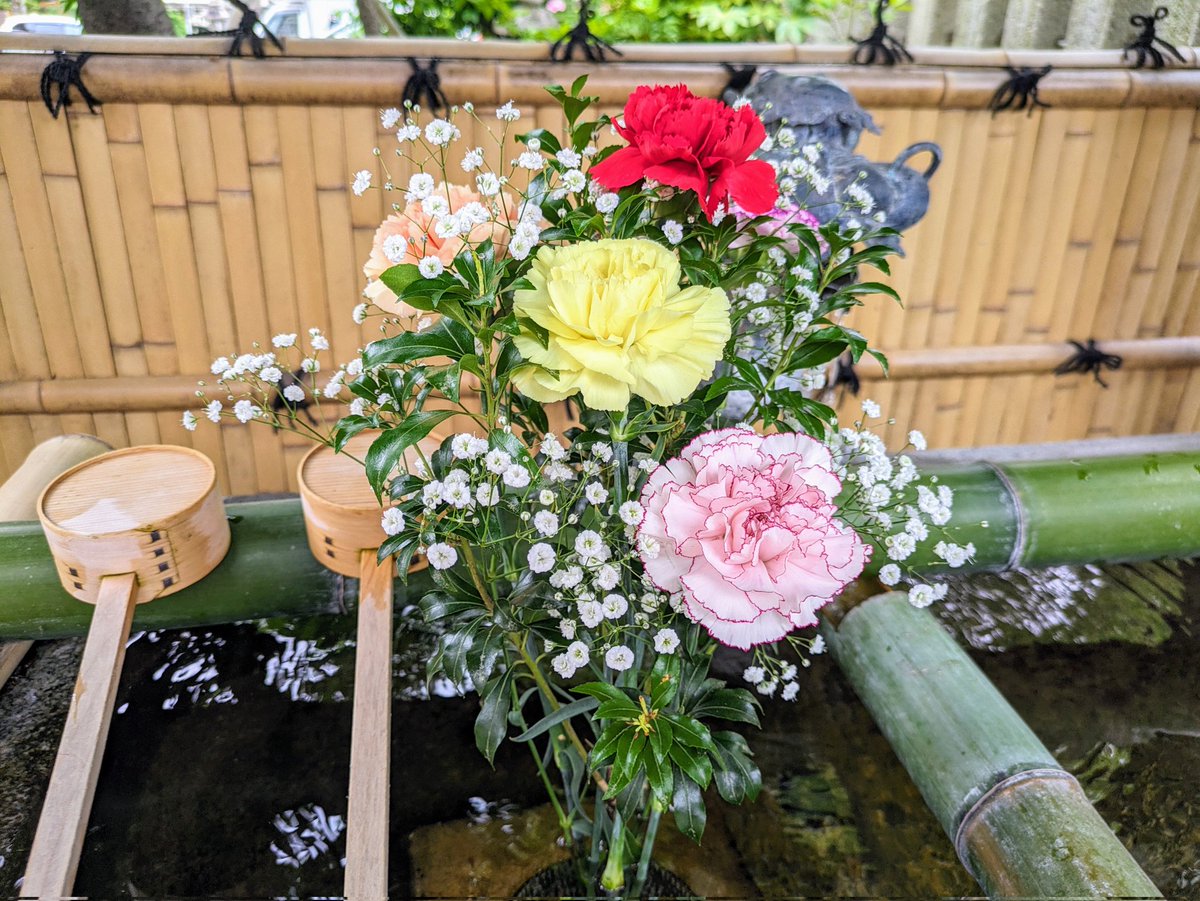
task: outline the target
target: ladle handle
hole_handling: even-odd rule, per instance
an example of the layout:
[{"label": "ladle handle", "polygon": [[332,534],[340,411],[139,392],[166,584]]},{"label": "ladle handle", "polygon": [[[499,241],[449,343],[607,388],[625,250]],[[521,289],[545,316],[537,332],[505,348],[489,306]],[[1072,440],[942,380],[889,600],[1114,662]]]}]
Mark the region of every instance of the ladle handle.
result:
[{"label": "ladle handle", "polygon": [[135,573],[102,577],[73,696],[20,891],[22,897],[57,899],[71,895],[107,738],[134,610],[137,585]]},{"label": "ladle handle", "polygon": [[349,901],[381,901],[387,897],[390,784],[390,760],[394,561],[391,557],[378,565],[375,550],[368,550],[361,555],[351,750],[344,894]]}]

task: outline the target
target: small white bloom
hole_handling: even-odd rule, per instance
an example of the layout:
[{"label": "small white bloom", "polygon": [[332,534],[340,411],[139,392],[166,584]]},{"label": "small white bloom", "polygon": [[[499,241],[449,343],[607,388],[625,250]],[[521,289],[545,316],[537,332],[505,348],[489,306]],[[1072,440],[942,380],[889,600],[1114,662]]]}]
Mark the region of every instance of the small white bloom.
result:
[{"label": "small white bloom", "polygon": [[465,509],[471,505],[473,499],[469,486],[463,481],[456,480],[452,482],[447,479],[443,484],[442,499],[448,504],[456,509]]},{"label": "small white bloom", "polygon": [[620,580],[620,573],[618,569],[610,563],[606,563],[597,570],[595,577],[595,584],[602,590],[608,591],[616,587]]},{"label": "small white bloom", "polygon": [[672,245],[678,245],[683,239],[684,235],[682,225],[678,222],[674,220],[667,220],[661,225],[661,229],[664,235]]},{"label": "small white bloom", "polygon": [[329,343],[327,338],[319,332],[310,332],[310,344],[314,351],[324,351],[329,349]]},{"label": "small white bloom", "polygon": [[592,505],[597,506],[606,502],[609,496],[609,491],[602,485],[598,482],[592,482],[587,485],[584,492],[586,500]]},{"label": "small white bloom", "polygon": [[905,531],[913,537],[917,541],[922,541],[929,537],[929,531],[927,525],[921,520],[917,518],[912,518],[907,521],[904,527]]},{"label": "small white bloom", "polygon": [[477,170],[484,164],[484,155],[481,147],[476,147],[465,154],[461,164],[463,170],[469,173]]},{"label": "small white bloom", "polygon": [[884,542],[887,555],[891,560],[902,561],[906,559],[915,551],[916,543],[912,536],[905,531],[887,536]]},{"label": "small white bloom", "polygon": [[544,166],[545,161],[540,153],[530,150],[521,153],[515,161],[516,167],[533,171],[540,171]]},{"label": "small white bloom", "polygon": [[283,395],[285,399],[294,403],[303,402],[306,398],[306,394],[303,388],[298,385],[291,384],[283,389]]},{"label": "small white bloom", "polygon": [[255,406],[250,400],[243,399],[236,402],[234,406],[234,413],[239,422],[246,423],[261,415],[262,411],[259,407]]},{"label": "small white bloom", "polygon": [[500,193],[501,189],[501,184],[499,178],[493,173],[488,172],[478,175],[475,180],[478,192],[485,197],[492,197]]},{"label": "small white bloom", "polygon": [[525,260],[533,250],[533,243],[527,239],[519,238],[514,238],[510,243],[508,248],[510,256],[518,260]]},{"label": "small white bloom", "polygon": [[411,202],[423,200],[429,197],[435,189],[435,183],[433,178],[430,174],[424,173],[418,173],[411,176],[409,182],[406,197],[406,201]]},{"label": "small white bloom", "polygon": [[353,308],[352,313],[352,318],[355,323],[361,325],[367,317],[368,305],[365,303],[360,303]]},{"label": "small white bloom", "polygon": [[593,600],[583,600],[578,603],[577,608],[580,619],[587,628],[594,628],[600,624],[604,618],[604,613],[602,605],[598,602]]},{"label": "small white bloom", "polygon": [[869,399],[865,399],[862,403],[862,409],[865,415],[870,418],[879,418],[881,415],[881,409],[878,403]]},{"label": "small white bloom", "polygon": [[774,695],[778,688],[778,681],[773,678],[769,680],[761,682],[756,686],[756,691],[761,695],[769,697]]},{"label": "small white bloom", "polygon": [[799,689],[798,683],[793,681],[785,683],[781,696],[782,700],[787,701],[791,701],[795,699],[798,693]]},{"label": "small white bloom", "polygon": [[878,576],[881,583],[887,586],[892,586],[898,583],[901,578],[901,572],[899,566],[893,563],[885,564],[879,571]]},{"label": "small white bloom", "polygon": [[513,464],[506,469],[502,475],[502,479],[505,485],[512,488],[517,489],[525,488],[530,484],[531,478],[527,469],[523,466],[519,464]]},{"label": "small white bloom", "polygon": [[574,640],[577,633],[577,624],[575,620],[571,619],[562,619],[559,624],[560,633],[562,637],[569,641]]},{"label": "small white bloom", "polygon": [[584,562],[593,563],[603,563],[609,559],[611,552],[599,534],[592,530],[584,530],[577,535],[574,545],[575,551]]},{"label": "small white bloom", "polygon": [[639,534],[637,539],[639,554],[643,560],[652,559],[656,559],[661,553],[662,548],[659,540],[654,536],[646,534]]},{"label": "small white bloom", "polygon": [[421,201],[422,212],[435,219],[440,219],[449,215],[450,211],[449,203],[446,197],[440,194],[435,194]]},{"label": "small white bloom", "polygon": [[602,603],[603,613],[605,618],[614,620],[624,616],[628,609],[628,602],[624,597],[618,594],[609,594],[603,599]]},{"label": "small white bloom", "polygon": [[641,524],[644,513],[642,505],[636,501],[628,501],[619,506],[618,513],[620,520],[627,525],[634,526]]},{"label": "small white bloom", "polygon": [[521,116],[521,111],[514,106],[514,102],[510,100],[496,110],[496,116],[499,120],[510,123],[518,120]]},{"label": "small white bloom", "polygon": [[432,480],[422,487],[422,498],[424,506],[431,509],[436,507],[442,502],[442,493],[444,486],[442,482],[438,480]]},{"label": "small white bloom", "polygon": [[231,368],[231,364],[227,357],[218,357],[211,365],[210,370],[213,375],[220,375]]},{"label": "small white bloom", "polygon": [[475,496],[476,501],[480,506],[487,507],[494,506],[499,503],[500,495],[498,488],[493,485],[481,485],[476,489]]},{"label": "small white bloom", "polygon": [[819,634],[815,636],[810,645],[809,652],[814,655],[820,655],[824,653],[826,649],[825,639]]},{"label": "small white bloom", "polygon": [[294,346],[298,335],[294,333],[282,333],[274,336],[272,340],[273,346],[277,348],[286,348]]},{"label": "small white bloom", "polygon": [[427,141],[434,146],[444,146],[457,139],[461,136],[460,130],[452,123],[444,119],[434,119],[425,129],[425,136]]},{"label": "small white bloom", "polygon": [[584,190],[587,186],[587,180],[583,173],[578,169],[571,169],[562,174],[562,185],[565,190],[572,193],[578,193]]},{"label": "small white bloom", "polygon": [[920,608],[924,608],[929,606],[933,603],[934,595],[932,586],[925,584],[914,585],[909,591],[908,598],[910,603],[915,607]]},{"label": "small white bloom", "polygon": [[748,683],[752,685],[756,685],[762,682],[765,677],[765,671],[762,667],[756,666],[750,666],[745,669],[743,673],[743,679]]},{"label": "small white bloom", "polygon": [[627,670],[632,667],[634,660],[634,655],[631,649],[623,645],[618,645],[611,648],[606,652],[605,659],[606,665],[611,669],[618,672]]},{"label": "small white bloom", "polygon": [[505,451],[499,448],[495,448],[487,452],[484,458],[484,465],[489,472],[495,475],[502,475],[513,463],[511,456]]},{"label": "small white bloom", "polygon": [[754,282],[746,288],[745,294],[747,299],[754,303],[760,303],[766,300],[767,294],[766,287],[760,282]]},{"label": "small white bloom", "polygon": [[533,515],[533,524],[536,530],[543,536],[550,536],[556,534],[559,528],[559,519],[557,514],[542,509]]},{"label": "small white bloom", "polygon": [[550,506],[554,504],[556,498],[554,492],[549,489],[543,489],[539,492],[538,499],[539,503],[544,506]]},{"label": "small white bloom", "polygon": [[602,214],[607,215],[616,210],[620,200],[619,195],[609,192],[600,195],[595,202],[596,210]]},{"label": "small white bloom", "polygon": [[430,566],[438,570],[448,569],[456,563],[458,558],[457,551],[448,544],[440,542],[429,545],[426,554]]},{"label": "small white bloom", "polygon": [[[533,573],[542,573],[549,572],[553,567],[556,561],[556,553],[548,543],[540,542],[531,546],[527,556],[528,566]],[[564,635],[568,638],[573,637]]]},{"label": "small white bloom", "polygon": [[195,431],[197,427],[197,419],[195,415],[192,411],[188,410],[183,413],[181,423],[186,430],[191,431]]},{"label": "small white bloom", "polygon": [[383,512],[381,524],[383,529],[386,534],[390,536],[394,536],[398,534],[403,530],[405,521],[402,511],[395,507],[391,507]]},{"label": "small white bloom", "polygon": [[401,110],[393,107],[382,110],[380,116],[381,126],[385,129],[389,130],[396,126],[402,116]]},{"label": "small white bloom", "polygon": [[396,135],[397,141],[400,143],[415,141],[419,139],[421,134],[421,130],[419,126],[409,121],[406,125],[398,129]]},{"label": "small white bloom", "polygon": [[440,276],[444,270],[444,265],[441,259],[435,256],[425,256],[418,264],[419,273],[425,278],[430,279]]},{"label": "small white bloom", "polygon": [[908,441],[917,451],[924,451],[927,447],[927,440],[921,431],[913,429],[908,434]]},{"label": "small white bloom", "polygon": [[587,645],[583,642],[577,640],[567,647],[566,654],[571,661],[577,667],[586,665],[590,659],[590,653]]},{"label": "small white bloom", "polygon": [[563,589],[571,589],[578,585],[582,580],[583,576],[583,572],[581,568],[577,566],[571,566],[566,569],[557,571],[552,574],[549,581],[553,587]]},{"label": "small white bloom", "polygon": [[558,151],[555,155],[555,157],[559,163],[568,168],[576,168],[580,165],[582,158],[580,154],[571,148],[565,148]]},{"label": "small white bloom", "polygon": [[356,416],[360,416],[364,415],[366,404],[366,400],[361,397],[356,397],[351,400],[349,407],[350,415]]},{"label": "small white bloom", "polygon": [[263,381],[272,384],[278,383],[282,377],[282,372],[278,367],[270,366],[261,370],[258,377]]},{"label": "small white bloom", "polygon": [[372,177],[371,171],[363,169],[355,173],[352,188],[353,193],[357,196],[362,196],[370,186]]},{"label": "small white bloom", "polygon": [[470,480],[470,475],[466,470],[454,468],[447,472],[443,479],[444,483],[448,485],[454,484],[466,486]]},{"label": "small white bloom", "polygon": [[680,644],[680,640],[676,631],[671,628],[663,628],[657,632],[654,638],[654,648],[657,653],[664,654],[673,654],[678,648]]},{"label": "small white bloom", "polygon": [[568,653],[563,653],[556,656],[552,659],[552,667],[557,675],[565,679],[571,678],[575,673],[577,668],[571,660]]}]

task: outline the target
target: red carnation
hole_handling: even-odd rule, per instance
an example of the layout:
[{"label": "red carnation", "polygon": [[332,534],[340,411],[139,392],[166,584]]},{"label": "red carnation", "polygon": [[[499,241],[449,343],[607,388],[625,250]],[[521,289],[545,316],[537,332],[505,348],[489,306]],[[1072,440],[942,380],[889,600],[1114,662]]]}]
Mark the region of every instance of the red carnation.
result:
[{"label": "red carnation", "polygon": [[748,105],[735,109],[716,99],[696,97],[683,85],[670,86],[640,87],[628,99],[624,112],[624,124],[615,125],[618,133],[630,143],[589,170],[591,175],[603,186],[613,191],[646,178],[684,190],[694,190],[706,215],[711,219],[719,203],[730,198],[753,216],[772,210],[779,195],[773,168],[766,162],[748,159],[767,138],[763,124]]}]

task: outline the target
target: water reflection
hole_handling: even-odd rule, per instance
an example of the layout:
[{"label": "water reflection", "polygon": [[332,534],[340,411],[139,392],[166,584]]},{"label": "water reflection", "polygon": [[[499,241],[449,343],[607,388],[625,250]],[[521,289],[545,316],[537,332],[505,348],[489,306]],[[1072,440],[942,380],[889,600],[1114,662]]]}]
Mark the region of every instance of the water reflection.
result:
[{"label": "water reflection", "polygon": [[[270,843],[270,850],[274,854],[276,864],[296,869],[328,852],[333,844],[338,841],[345,829],[345,819],[339,815],[327,815],[323,807],[318,804],[308,804],[295,809],[289,809],[276,816],[273,821],[274,828],[280,835],[279,839]],[[339,863],[344,867],[345,861],[343,857]]]}]

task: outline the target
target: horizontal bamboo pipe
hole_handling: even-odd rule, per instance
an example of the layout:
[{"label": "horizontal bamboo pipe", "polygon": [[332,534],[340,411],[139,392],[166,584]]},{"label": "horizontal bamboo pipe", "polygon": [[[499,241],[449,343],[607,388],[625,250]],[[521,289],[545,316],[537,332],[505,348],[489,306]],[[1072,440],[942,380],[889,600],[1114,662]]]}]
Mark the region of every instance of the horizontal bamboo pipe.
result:
[{"label": "horizontal bamboo pipe", "polygon": [[[203,55],[150,55],[100,54],[88,60],[85,77],[93,94],[103,101],[220,104],[330,104],[348,106],[390,106],[398,103],[398,89],[412,73],[407,58],[329,57],[291,55],[263,60]],[[544,85],[590,74],[589,88],[606,104],[622,104],[635,87],[646,82],[685,82],[697,93],[714,96],[728,83],[728,74],[713,58],[740,60],[714,51],[672,53],[669,45],[649,45],[645,60],[631,48],[628,60],[599,66],[581,63],[553,64],[545,60],[475,57],[453,41],[440,71],[444,88],[454,102],[497,103],[512,100],[525,104],[545,101]],[[870,67],[845,65],[845,58],[768,63],[783,71],[833,75],[866,107],[949,108],[983,110],[1005,75],[993,67]],[[1195,107],[1200,100],[1200,69],[1178,67],[1169,72],[1104,68],[1067,68],[1056,71],[1040,85],[1040,96],[1053,106],[1066,108]],[[45,54],[39,53],[0,53],[0,99],[38,101]]]},{"label": "horizontal bamboo pipe", "polygon": [[[1077,460],[929,465],[926,470],[955,491],[954,514],[948,528],[954,542],[976,545],[975,559],[957,573],[1104,561],[1130,561],[1200,556],[1200,453],[1151,453]],[[232,517],[233,547],[222,564],[202,582],[163,602],[138,608],[136,628],[171,628],[271,616],[326,612],[340,607],[356,582],[335,577],[316,562],[307,546],[299,499],[226,503]],[[0,524],[0,639],[56,637],[85,633],[89,611],[62,591],[40,527],[35,523]],[[922,547],[908,562],[918,571],[947,571],[930,549]],[[427,585],[428,572],[411,576],[414,594]],[[875,552],[873,570],[887,561],[883,551]]]},{"label": "horizontal bamboo pipe", "polygon": [[964,865],[991,897],[1161,897],[1157,889],[1089,803],[1077,781],[1063,769],[980,670],[927,610],[915,610],[899,592],[877,596],[851,609],[836,625],[827,620],[821,627],[832,654],[881,729],[953,843]]},{"label": "horizontal bamboo pipe", "polygon": [[[393,59],[420,58],[501,60],[548,62],[546,43],[499,39],[469,42],[446,38],[381,38],[312,40],[283,37],[284,56],[309,58],[356,58]],[[753,42],[731,43],[679,43],[625,43],[617,45],[622,55],[609,63],[644,62],[796,64],[847,63],[850,44],[794,44]],[[58,50],[128,55],[223,56],[231,45],[229,38],[194,36],[188,39],[110,35],[31,35],[13,32],[0,35],[0,50],[23,52]],[[1119,50],[1020,50],[909,46],[915,61],[909,68],[936,66],[976,67],[1039,66],[1050,64],[1057,68],[1127,68],[1128,62]],[[1179,47],[1189,66],[1197,66],[1197,48]],[[273,46],[265,47],[268,56],[281,55]]]},{"label": "horizontal bamboo pipe", "polygon": [[[153,411],[197,409],[197,382],[208,381],[210,397],[224,396],[212,388],[212,376],[142,376],[130,377],[14,381],[0,384],[0,415]],[[888,351],[890,381],[1005,375],[1047,374],[1075,352],[1071,344],[1044,344],[947,347]],[[1101,346],[1104,351],[1122,356],[1124,370],[1152,370],[1200,366],[1200,336],[1104,341]],[[883,380],[882,366],[871,357],[864,357],[855,368],[861,380]]]}]

